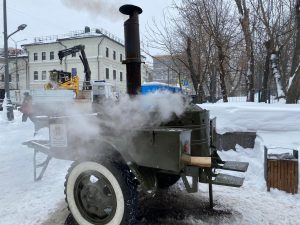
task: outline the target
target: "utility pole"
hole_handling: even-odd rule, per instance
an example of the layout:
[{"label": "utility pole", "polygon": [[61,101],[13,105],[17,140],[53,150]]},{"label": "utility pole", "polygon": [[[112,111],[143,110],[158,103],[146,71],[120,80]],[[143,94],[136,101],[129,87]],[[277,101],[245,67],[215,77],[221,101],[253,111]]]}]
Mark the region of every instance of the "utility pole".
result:
[{"label": "utility pole", "polygon": [[6,0],[3,0],[3,19],[4,25],[3,23],[4,31],[4,47],[5,67],[5,85],[6,101],[7,113],[7,117],[8,121],[10,121],[14,120],[14,118],[13,107],[10,99],[9,84],[9,72],[8,53],[8,38],[9,38],[14,34],[21,30],[23,30],[25,29],[27,25],[26,24],[22,24],[19,26],[18,26],[17,30],[12,33],[9,36],[7,33],[7,17],[6,4]]},{"label": "utility pole", "polygon": [[9,89],[9,79],[8,74],[9,76],[8,59],[8,51],[7,34],[7,23],[6,6],[6,0],[3,0],[3,10],[4,32],[4,49],[5,67],[5,89],[6,97],[9,98],[10,98]]},{"label": "utility pole", "polygon": [[14,120],[14,117],[13,110],[10,98],[9,85],[9,71],[8,56],[8,52],[7,33],[7,19],[6,4],[6,0],[3,0],[3,12],[4,30],[4,48],[5,66],[5,88],[7,113],[7,117],[8,121],[10,121]]}]

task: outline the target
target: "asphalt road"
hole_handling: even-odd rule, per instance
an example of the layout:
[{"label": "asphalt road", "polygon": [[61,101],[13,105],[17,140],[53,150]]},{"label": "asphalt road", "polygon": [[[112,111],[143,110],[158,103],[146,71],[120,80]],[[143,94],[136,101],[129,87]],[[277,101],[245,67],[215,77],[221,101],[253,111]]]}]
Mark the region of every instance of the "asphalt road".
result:
[{"label": "asphalt road", "polygon": [[[215,207],[213,210],[209,208],[208,198],[207,193],[201,193],[189,194],[184,191],[182,191],[175,187],[168,190],[159,191],[155,197],[150,197],[144,196],[140,198],[137,216],[138,222],[139,225],[164,225],[168,224],[177,225],[209,224],[230,223],[235,221],[240,217],[239,213],[230,211],[231,210],[225,208],[215,200]],[[63,200],[58,206],[57,210],[51,214],[49,216],[41,225],[77,225],[69,214],[66,204]]]}]

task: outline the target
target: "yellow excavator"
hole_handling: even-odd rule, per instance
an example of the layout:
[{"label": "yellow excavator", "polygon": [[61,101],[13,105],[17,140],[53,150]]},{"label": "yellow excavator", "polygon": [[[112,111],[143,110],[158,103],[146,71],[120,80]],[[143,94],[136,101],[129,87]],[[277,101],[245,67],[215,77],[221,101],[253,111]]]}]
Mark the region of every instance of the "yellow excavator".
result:
[{"label": "yellow excavator", "polygon": [[76,96],[79,92],[79,77],[76,73],[76,75],[74,75],[68,72],[61,71],[55,70],[49,71],[50,75],[49,76],[49,82],[43,86],[45,90],[54,89],[61,89],[74,90],[76,94]]},{"label": "yellow excavator", "polygon": [[[77,96],[79,92],[79,77],[77,74],[73,74],[69,72],[55,70],[51,70],[53,71],[50,71],[49,79],[48,83],[44,85],[45,90],[53,89],[57,89],[74,90]],[[85,77],[82,90],[91,90],[91,83],[90,85],[91,73],[90,68],[86,57],[85,50],[84,52],[85,46],[83,45],[79,45],[63,50],[62,50],[58,52],[58,56],[62,64],[62,62],[63,58],[69,55],[79,52],[79,56],[82,62],[84,67]]]}]

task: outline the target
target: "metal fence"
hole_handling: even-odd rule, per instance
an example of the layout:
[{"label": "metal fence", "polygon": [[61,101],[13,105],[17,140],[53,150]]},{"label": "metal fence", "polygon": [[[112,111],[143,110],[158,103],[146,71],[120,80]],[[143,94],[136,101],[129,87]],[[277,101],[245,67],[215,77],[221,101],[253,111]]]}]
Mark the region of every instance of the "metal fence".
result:
[{"label": "metal fence", "polygon": [[[278,103],[279,102],[276,94],[276,89],[271,89],[273,90],[268,90],[267,93],[266,99],[265,103],[270,104]],[[228,96],[228,102],[245,102],[247,101],[247,97],[245,93],[235,93],[234,95],[230,96]],[[261,98],[261,94],[262,92],[261,90],[257,90],[255,93],[255,97],[254,102],[260,103],[258,102],[263,102]],[[222,98],[219,98],[217,102],[223,102]],[[297,104],[300,104],[300,99],[299,99]],[[210,100],[207,101],[210,102]]]}]

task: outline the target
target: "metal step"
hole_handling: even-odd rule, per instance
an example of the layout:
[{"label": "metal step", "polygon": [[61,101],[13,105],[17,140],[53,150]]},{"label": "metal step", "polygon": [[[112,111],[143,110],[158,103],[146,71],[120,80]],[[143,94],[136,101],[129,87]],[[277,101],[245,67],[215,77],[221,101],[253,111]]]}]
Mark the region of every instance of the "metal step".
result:
[{"label": "metal step", "polygon": [[241,187],[243,185],[244,179],[244,178],[234,176],[220,173],[221,174],[218,174],[212,182],[212,184],[219,185],[235,187]]},{"label": "metal step", "polygon": [[240,172],[246,172],[248,168],[249,163],[247,162],[228,161],[225,161],[223,165],[218,165],[217,169],[218,168],[225,170],[235,171]]}]

